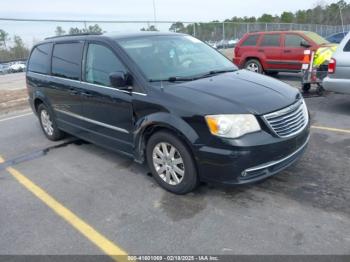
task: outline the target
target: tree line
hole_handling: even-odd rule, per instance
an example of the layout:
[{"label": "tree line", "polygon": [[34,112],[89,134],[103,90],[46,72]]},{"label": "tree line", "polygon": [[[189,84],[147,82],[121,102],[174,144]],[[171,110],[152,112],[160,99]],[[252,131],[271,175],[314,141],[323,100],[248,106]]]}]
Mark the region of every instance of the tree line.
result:
[{"label": "tree line", "polygon": [[[25,45],[21,37],[17,35],[14,35],[12,39],[7,32],[1,29],[0,30],[0,62],[3,62],[15,60],[19,60],[26,59],[28,56],[30,51],[29,50]],[[10,41],[12,42],[11,46],[9,45]]]},{"label": "tree line", "polygon": [[241,18],[236,16],[230,19],[225,20],[225,22],[242,22],[244,23],[249,22],[256,23],[254,22],[267,23],[287,23],[310,24],[341,25],[340,11],[342,13],[345,24],[350,24],[350,4],[343,0],[338,1],[338,2],[326,5],[318,4],[313,8],[305,10],[299,10],[294,13],[285,11],[280,15],[264,14],[259,17],[245,17]]},{"label": "tree line", "polygon": [[68,35],[81,34],[88,33],[101,34],[104,32],[102,28],[97,24],[93,25],[85,26],[84,28],[72,27],[70,27],[66,32],[61,26],[57,26],[55,31],[55,35],[57,36]]},{"label": "tree line", "polygon": [[[222,21],[215,20],[207,23],[200,23],[184,25],[181,21],[171,24],[169,31],[186,33],[193,35],[196,31],[196,36],[203,40],[218,39],[222,39],[223,31],[221,23],[225,21],[225,34],[228,39],[232,37],[234,31],[240,30],[238,23],[285,23],[308,24],[341,25],[341,21],[340,12],[342,15],[344,24],[350,24],[350,4],[343,0],[339,0],[338,2],[326,5],[318,4],[313,8],[292,12],[284,11],[281,15],[263,14],[258,17],[239,17],[235,16],[229,19]],[[24,44],[20,36],[15,35],[11,38],[6,31],[0,29],[0,61],[3,61],[26,58],[29,54],[29,50]],[[54,33],[57,36],[87,33],[95,33],[99,34],[104,32],[102,28],[97,24],[86,26],[82,28],[76,27],[70,27],[67,31],[60,26],[57,26]],[[155,25],[150,25],[139,30],[143,31],[159,31]]]},{"label": "tree line", "polygon": [[[29,55],[30,49],[26,47],[21,37],[17,35],[10,37],[9,33],[2,29],[0,29],[0,62],[4,62],[18,60],[22,60],[26,59]],[[95,33],[99,34],[103,32],[102,28],[97,24],[93,25],[86,27],[82,28],[74,27],[69,28],[67,32],[60,26],[56,26],[55,35],[59,36],[67,34],[71,35],[74,34],[91,33]]]},{"label": "tree line", "polygon": [[[203,40],[217,40],[222,39],[224,33],[226,40],[234,37],[234,36],[238,37],[248,31],[272,30],[276,30],[280,28],[273,29],[259,24],[280,23],[311,24],[334,25],[341,25],[342,22],[340,14],[342,12],[343,24],[350,24],[350,4],[349,4],[343,0],[341,0],[336,3],[326,5],[318,4],[313,8],[305,10],[299,10],[293,13],[285,11],[281,15],[263,14],[259,17],[251,16],[253,17],[239,17],[235,16],[229,19],[226,19],[222,21],[216,20],[206,23],[198,23],[185,25],[181,22],[176,22],[171,25],[169,29],[170,31],[191,34],[195,34],[199,38]],[[143,30],[151,31],[156,29],[154,26]],[[290,27],[282,27],[281,30],[285,28],[287,31]],[[225,22],[224,32],[222,23]],[[248,26],[244,24],[249,23]]]}]

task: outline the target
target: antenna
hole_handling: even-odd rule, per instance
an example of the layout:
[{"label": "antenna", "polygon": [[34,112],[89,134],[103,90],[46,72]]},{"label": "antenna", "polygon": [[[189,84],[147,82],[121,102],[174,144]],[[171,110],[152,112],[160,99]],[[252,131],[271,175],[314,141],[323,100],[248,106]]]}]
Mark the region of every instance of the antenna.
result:
[{"label": "antenna", "polygon": [[156,15],[156,11],[155,0],[153,0],[153,8],[154,22],[156,28],[157,20]]}]

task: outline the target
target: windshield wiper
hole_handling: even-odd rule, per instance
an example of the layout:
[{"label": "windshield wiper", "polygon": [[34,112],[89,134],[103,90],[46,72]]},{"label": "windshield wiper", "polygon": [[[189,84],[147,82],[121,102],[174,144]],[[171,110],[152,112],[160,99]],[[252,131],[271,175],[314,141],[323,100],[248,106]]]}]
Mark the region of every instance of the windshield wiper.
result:
[{"label": "windshield wiper", "polygon": [[149,82],[160,82],[165,81],[170,82],[185,81],[192,81],[196,78],[192,77],[170,77],[167,79],[150,79]]},{"label": "windshield wiper", "polygon": [[228,69],[224,70],[213,70],[209,71],[209,72],[197,77],[197,79],[201,78],[210,77],[210,76],[224,73],[238,71],[235,69]]},{"label": "windshield wiper", "polygon": [[195,79],[192,77],[169,77],[168,80],[170,82],[185,81],[192,81]]},{"label": "windshield wiper", "polygon": [[206,77],[210,77],[210,76],[219,74],[224,73],[237,71],[237,69],[225,69],[223,70],[212,70],[204,74],[187,77],[182,77],[176,76],[170,77],[167,79],[150,79],[149,82],[158,82],[165,81],[172,82],[191,81],[198,79],[204,78]]}]

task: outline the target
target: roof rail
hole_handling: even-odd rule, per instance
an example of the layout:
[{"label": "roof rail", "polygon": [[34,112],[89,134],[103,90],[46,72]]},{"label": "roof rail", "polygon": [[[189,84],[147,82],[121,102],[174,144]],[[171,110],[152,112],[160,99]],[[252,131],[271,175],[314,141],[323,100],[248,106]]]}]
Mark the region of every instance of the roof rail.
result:
[{"label": "roof rail", "polygon": [[57,36],[47,37],[46,36],[45,40],[59,38],[63,37],[76,36],[94,35],[100,35],[103,33],[80,33],[76,34],[69,34]]}]

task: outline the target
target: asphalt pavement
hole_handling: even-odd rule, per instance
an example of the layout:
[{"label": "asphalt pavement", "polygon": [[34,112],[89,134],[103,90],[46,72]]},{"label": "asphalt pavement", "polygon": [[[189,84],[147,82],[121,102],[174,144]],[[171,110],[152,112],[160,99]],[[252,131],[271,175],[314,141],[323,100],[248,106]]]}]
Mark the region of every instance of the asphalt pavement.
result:
[{"label": "asphalt pavement", "polygon": [[25,73],[23,72],[19,72],[21,73],[16,73],[0,75],[0,91],[5,90],[14,90],[25,89]]}]

